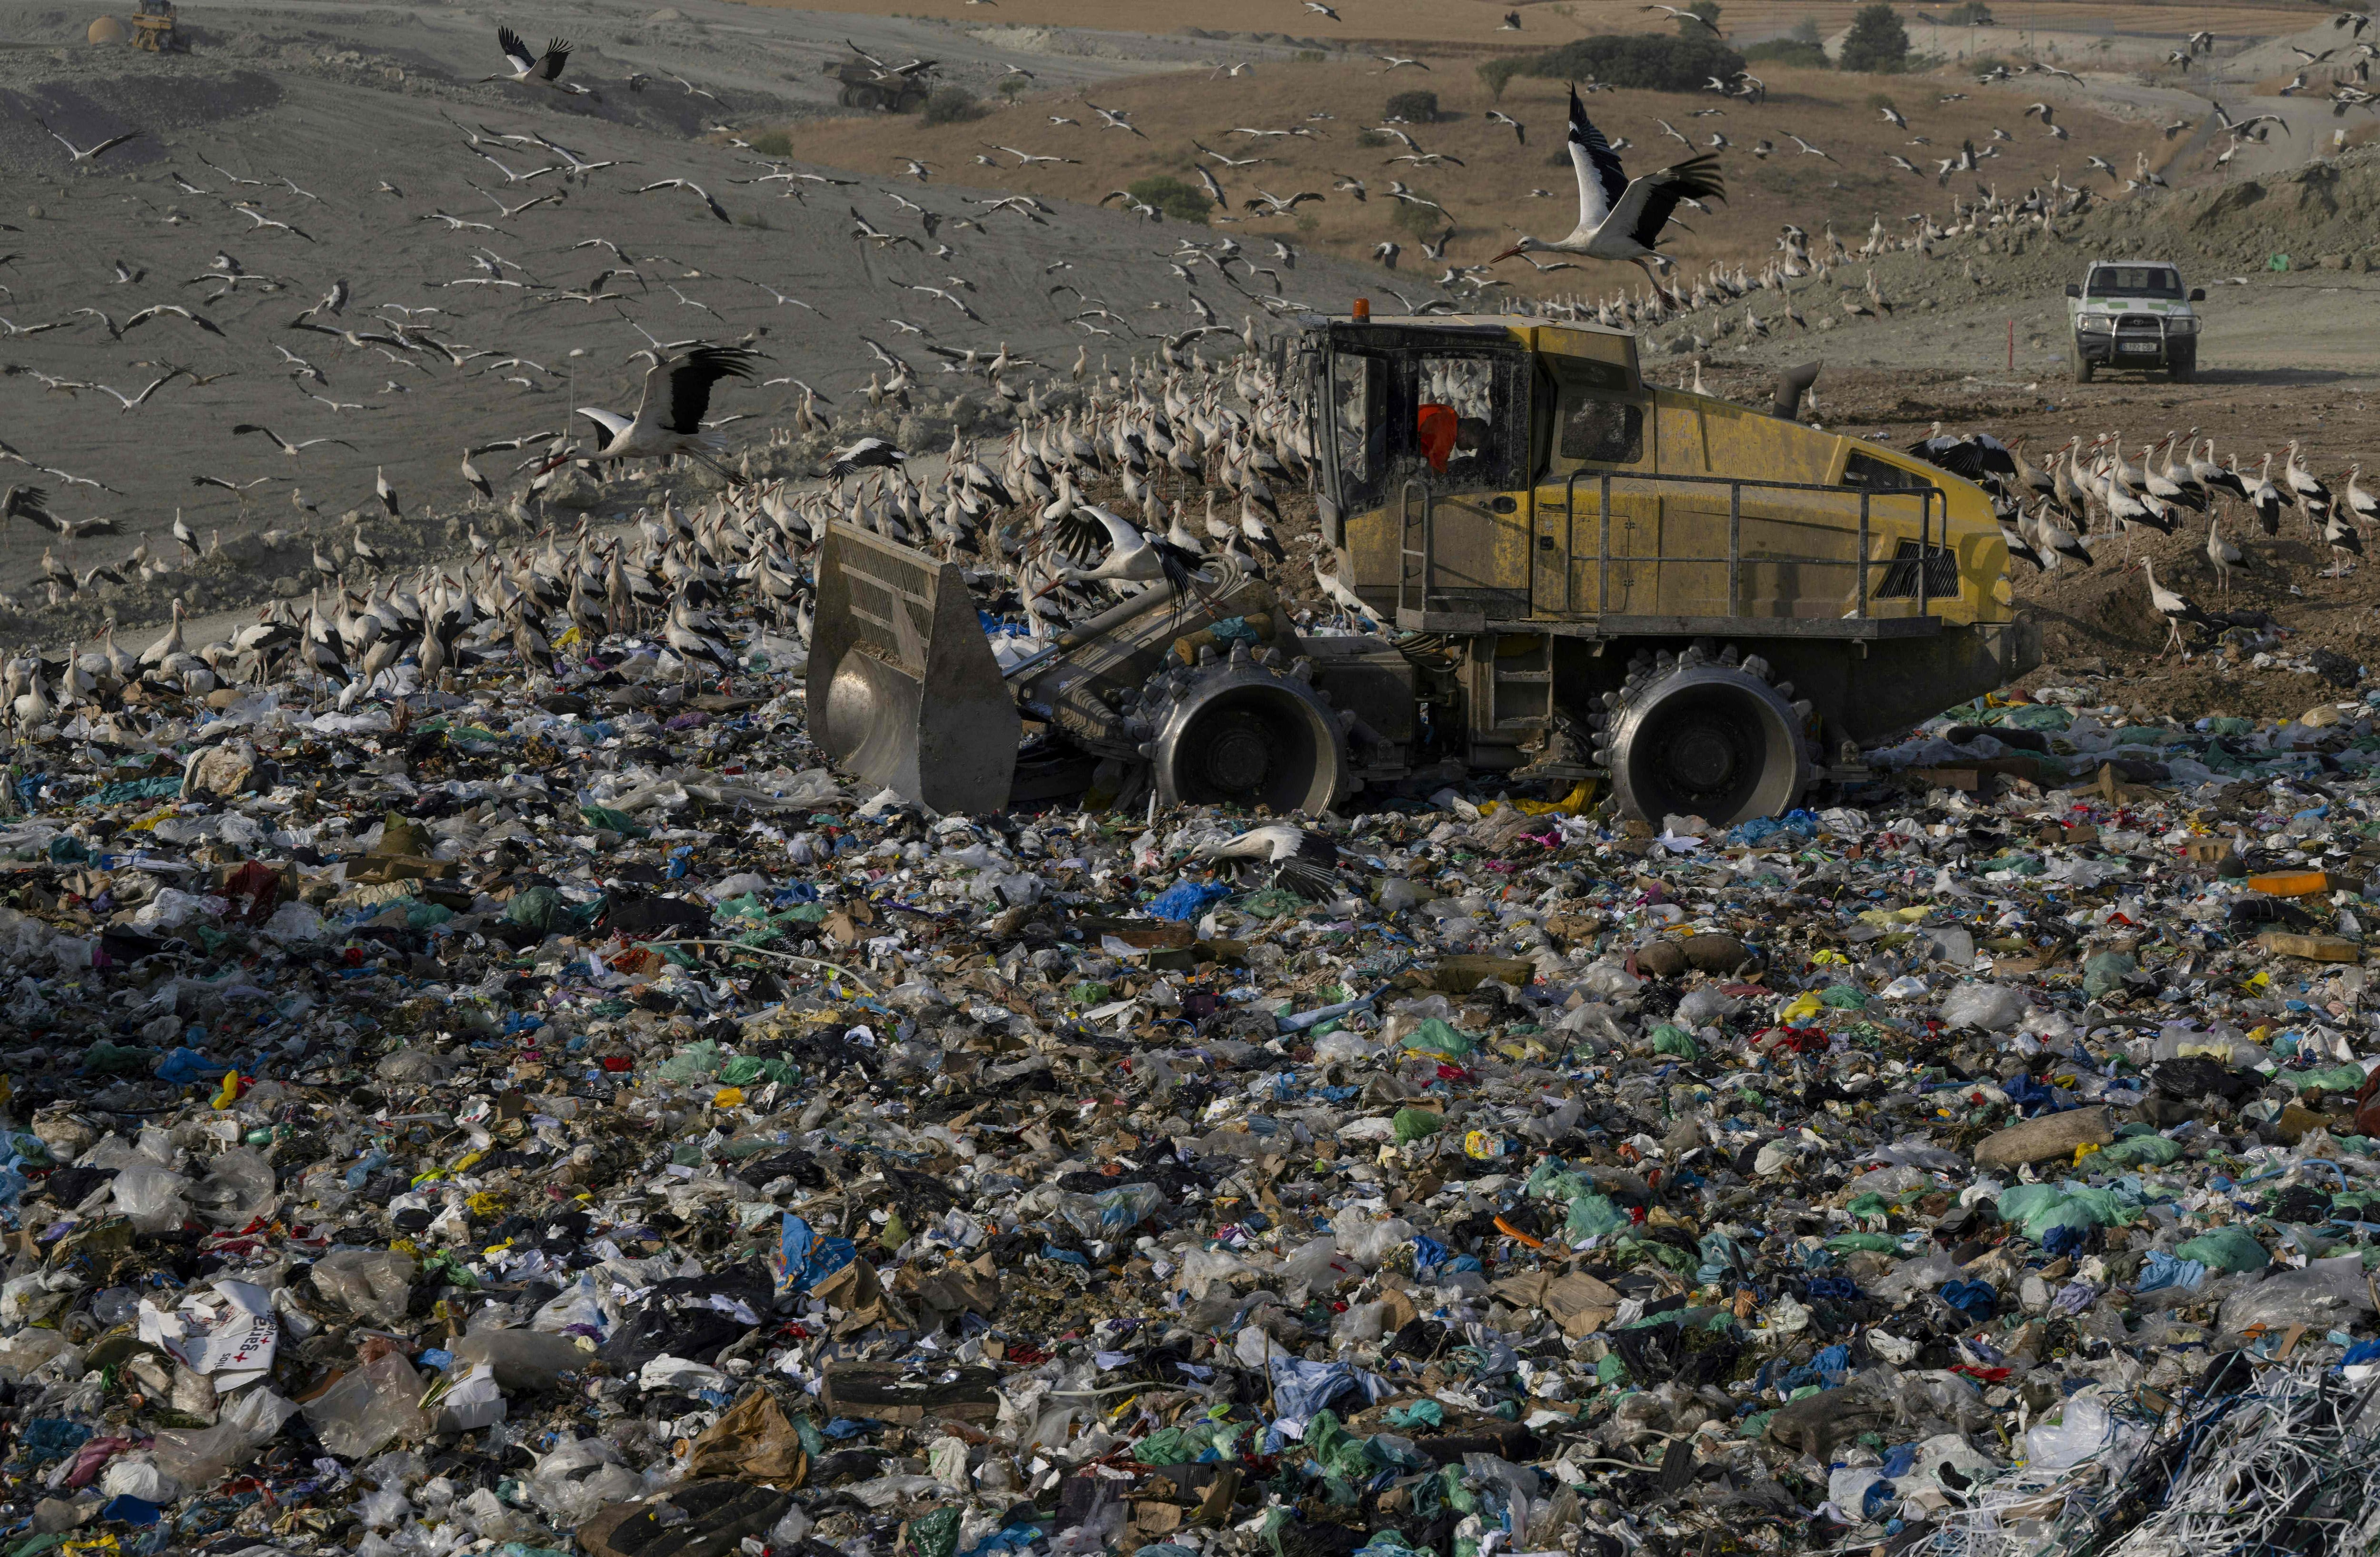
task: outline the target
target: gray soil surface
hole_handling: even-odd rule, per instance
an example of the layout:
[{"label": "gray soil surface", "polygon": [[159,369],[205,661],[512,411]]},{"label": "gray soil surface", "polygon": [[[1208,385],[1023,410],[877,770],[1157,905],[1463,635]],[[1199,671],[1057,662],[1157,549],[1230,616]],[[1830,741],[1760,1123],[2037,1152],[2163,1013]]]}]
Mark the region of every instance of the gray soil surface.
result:
[{"label": "gray soil surface", "polygon": [[[765,358],[752,382],[723,383],[710,408],[733,457],[759,475],[808,473],[827,440],[792,438],[791,415],[806,382],[853,431],[878,431],[939,449],[953,425],[997,433],[1012,418],[984,375],[934,353],[1002,350],[1043,365],[1014,379],[1065,381],[1082,347],[1093,370],[1201,323],[1200,303],[1234,330],[1285,301],[1265,278],[1172,263],[1181,240],[1221,236],[1087,207],[991,208],[956,168],[823,170],[783,156],[775,164],[710,130],[831,111],[845,39],[887,62],[939,57],[949,80],[983,92],[1014,63],[1049,86],[1111,75],[1129,63],[1073,35],[1027,29],[1004,47],[948,26],[689,2],[671,8],[571,5],[540,14],[530,37],[577,40],[565,78],[594,89],[587,97],[476,79],[500,68],[495,13],[463,7],[212,6],[185,12],[191,53],[158,56],[82,42],[95,7],[18,7],[0,35],[40,45],[0,51],[0,441],[23,462],[0,466],[0,485],[40,485],[61,519],[111,518],[119,532],[70,543],[19,521],[0,533],[0,584],[16,602],[0,629],[30,640],[160,620],[177,593],[200,612],[304,590],[317,552],[342,564],[359,518],[369,545],[401,564],[455,553],[468,529],[503,539],[541,521],[617,514],[656,493],[651,480],[561,481],[537,513],[517,506],[529,467],[580,405],[634,410],[650,341],[748,340]],[[912,365],[911,408],[868,412],[869,339]],[[38,566],[45,547],[79,572],[104,563],[125,573],[52,605]],[[1318,260],[1282,275],[1287,295],[1348,296],[1354,278]],[[518,438],[525,447],[479,456],[498,502],[480,505],[457,469],[465,448]],[[293,327],[339,281],[350,290],[343,315],[310,318],[358,338]],[[79,164],[35,119],[80,147],[133,129],[140,138]],[[177,512],[216,553],[194,561],[167,537]],[[688,189],[635,190],[667,177],[691,179],[726,208],[723,224]],[[1153,47],[1143,67],[1196,57],[1186,38]],[[219,334],[167,313],[125,326],[157,303],[190,308]],[[373,495],[376,471],[396,489],[403,517],[390,519]],[[390,326],[407,322],[446,347],[391,342]],[[242,422],[312,445],[293,458]],[[144,541],[157,575],[144,579],[124,559]],[[608,168],[573,177],[564,153],[528,136]],[[128,410],[99,385],[131,395],[181,370]],[[853,213],[898,243],[858,237]],[[256,278],[226,288],[224,263]]]}]

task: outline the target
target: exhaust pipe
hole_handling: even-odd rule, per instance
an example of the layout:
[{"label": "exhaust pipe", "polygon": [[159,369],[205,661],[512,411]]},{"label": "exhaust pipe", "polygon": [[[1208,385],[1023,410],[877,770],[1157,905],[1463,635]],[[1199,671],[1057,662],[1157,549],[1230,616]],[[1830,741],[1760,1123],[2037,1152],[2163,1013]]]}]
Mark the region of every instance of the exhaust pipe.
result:
[{"label": "exhaust pipe", "polygon": [[1815,361],[1786,370],[1779,377],[1773,394],[1771,415],[1777,419],[1790,420],[1797,420],[1802,400],[1821,371],[1823,363]]}]

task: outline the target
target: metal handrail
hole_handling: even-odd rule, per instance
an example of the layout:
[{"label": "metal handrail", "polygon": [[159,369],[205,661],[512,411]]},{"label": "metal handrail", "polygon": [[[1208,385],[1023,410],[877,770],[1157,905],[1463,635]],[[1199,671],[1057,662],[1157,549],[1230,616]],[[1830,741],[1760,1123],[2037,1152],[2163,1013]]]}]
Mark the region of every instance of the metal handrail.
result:
[{"label": "metal handrail", "polygon": [[[1609,614],[1609,574],[1612,562],[1726,564],[1728,570],[1728,615],[1742,614],[1742,496],[1744,490],[1821,493],[1847,496],[1850,490],[1838,485],[1725,477],[1582,469],[1571,471],[1564,482],[1563,582],[1560,613],[1567,615],[1572,609],[1571,570],[1575,558],[1576,487],[1583,478],[1594,477],[1599,483],[1597,614]],[[1824,567],[1850,567],[1857,570],[1856,617],[1869,617],[1871,568],[1915,563],[1917,615],[1928,614],[1931,600],[1928,564],[1936,554],[1948,554],[1948,494],[1931,484],[1889,490],[1856,489],[1859,499],[1858,558],[1854,559],[1764,553],[1753,561]],[[1611,490],[1614,480],[1653,483],[1723,485],[1729,488],[1729,541],[1725,555],[1614,553],[1610,549]],[[1872,557],[1871,503],[1877,496],[1916,499],[1920,504],[1917,557]],[[1944,508],[1943,543],[1934,546],[1930,514],[1937,499]]]},{"label": "metal handrail", "polygon": [[[1432,523],[1433,510],[1430,489],[1418,480],[1408,480],[1401,485],[1398,498],[1400,556],[1398,589],[1398,608],[1401,613],[1410,610],[1427,611],[1429,607],[1430,585],[1434,572]],[[1410,495],[1417,490],[1422,495],[1420,548],[1410,543],[1414,529]],[[1419,604],[1408,602],[1408,586],[1418,577]],[[1418,574],[1412,564],[1415,558],[1419,558]]]}]

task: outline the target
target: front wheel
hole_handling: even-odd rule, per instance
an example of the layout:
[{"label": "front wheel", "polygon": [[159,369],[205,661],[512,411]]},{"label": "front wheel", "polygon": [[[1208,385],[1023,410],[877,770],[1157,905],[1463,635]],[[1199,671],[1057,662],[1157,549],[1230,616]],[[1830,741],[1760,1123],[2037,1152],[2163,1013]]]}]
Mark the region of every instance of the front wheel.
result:
[{"label": "front wheel", "polygon": [[2168,376],[2170,382],[2181,383],[2194,383],[2196,375],[2194,346],[2187,350],[2177,354],[2169,360]]},{"label": "front wheel", "polygon": [[1680,654],[1638,655],[1621,690],[1607,695],[1593,745],[1610,775],[1621,809],[1657,826],[1670,813],[1699,815],[1713,825],[1728,827],[1752,818],[1779,815],[1795,806],[1816,775],[1808,735],[1812,707],[1795,697],[1791,683],[1777,681],[1764,660],[1697,642]]}]

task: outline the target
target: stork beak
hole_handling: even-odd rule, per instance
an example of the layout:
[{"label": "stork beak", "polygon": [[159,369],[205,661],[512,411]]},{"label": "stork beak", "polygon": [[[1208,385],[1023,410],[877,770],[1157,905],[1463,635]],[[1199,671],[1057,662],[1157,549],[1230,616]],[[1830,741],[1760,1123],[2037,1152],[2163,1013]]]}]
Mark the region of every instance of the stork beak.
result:
[{"label": "stork beak", "polygon": [[574,453],[566,452],[553,456],[539,467],[533,476],[542,476],[577,457]]},{"label": "stork beak", "polygon": [[1516,244],[1494,255],[1487,263],[1491,265],[1524,252],[1522,247]]}]

